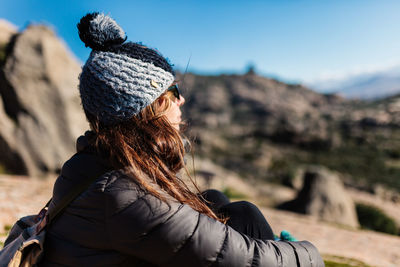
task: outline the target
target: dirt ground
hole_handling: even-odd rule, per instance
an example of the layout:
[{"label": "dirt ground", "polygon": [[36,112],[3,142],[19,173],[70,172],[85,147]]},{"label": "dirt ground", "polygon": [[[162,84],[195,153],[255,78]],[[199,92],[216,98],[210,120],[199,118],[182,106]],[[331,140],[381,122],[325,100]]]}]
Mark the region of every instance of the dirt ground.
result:
[{"label": "dirt ground", "polygon": [[374,266],[379,266],[396,267],[400,266],[400,237],[379,233],[371,231],[346,229],[337,225],[321,222],[312,217],[281,211],[265,208],[261,209],[272,226],[273,230],[277,233],[283,230],[289,230],[294,236],[300,240],[307,240],[313,243],[319,250],[321,254],[339,256],[359,260],[367,264]]},{"label": "dirt ground", "polygon": [[0,175],[0,231],[4,230],[4,227],[13,224],[17,218],[27,215],[38,213],[45,205],[51,197],[53,184],[55,180],[54,177],[39,179],[31,178],[24,176],[18,176]]},{"label": "dirt ground", "polygon": [[[400,237],[393,236],[369,231],[348,229],[332,224],[319,221],[312,217],[277,210],[269,208],[262,208],[263,212],[270,223],[275,233],[279,233],[282,230],[288,230],[296,237],[301,240],[308,240],[318,247],[318,248],[323,255],[334,255],[359,260],[367,264],[374,266],[391,267],[400,266]],[[0,175],[0,230],[3,234],[0,238],[3,241],[5,237],[4,234],[4,227],[11,225],[16,219],[24,215],[36,213],[41,209],[50,198],[55,177],[39,179],[17,176]]]}]

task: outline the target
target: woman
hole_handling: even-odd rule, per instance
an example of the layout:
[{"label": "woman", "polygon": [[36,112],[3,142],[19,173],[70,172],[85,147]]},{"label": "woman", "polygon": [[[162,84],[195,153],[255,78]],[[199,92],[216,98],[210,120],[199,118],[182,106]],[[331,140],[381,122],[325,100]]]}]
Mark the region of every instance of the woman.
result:
[{"label": "woman", "polygon": [[[324,266],[323,262],[316,248],[308,242],[287,242],[267,240],[272,238],[272,232],[259,211],[254,205],[243,203],[235,204],[223,203],[225,209],[211,203],[209,208],[200,195],[191,191],[176,174],[184,167],[184,146],[179,131],[181,120],[180,108],[185,101],[174,81],[174,73],[170,64],[157,51],[137,43],[126,42],[125,32],[110,17],[97,13],[84,16],[78,25],[80,39],[93,50],[82,69],[79,88],[83,107],[92,131],[79,139],[77,145],[79,152],[64,164],[60,175],[55,184],[50,211],[63,196],[86,177],[96,177],[95,182],[68,206],[47,231],[43,266],[65,265],[72,266],[241,266]],[[219,195],[209,191],[208,200]],[[251,218],[243,228],[243,217]]]}]

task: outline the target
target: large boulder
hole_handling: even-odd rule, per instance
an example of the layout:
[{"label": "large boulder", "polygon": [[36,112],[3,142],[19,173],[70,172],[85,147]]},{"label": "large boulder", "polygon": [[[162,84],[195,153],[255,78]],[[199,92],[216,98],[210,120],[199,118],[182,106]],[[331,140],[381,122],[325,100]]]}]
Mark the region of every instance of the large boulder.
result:
[{"label": "large boulder", "polygon": [[0,20],[0,65],[1,65],[5,58],[6,54],[6,49],[12,38],[17,32],[17,28],[13,25],[5,20],[1,19]]},{"label": "large boulder", "polygon": [[3,65],[0,71],[0,92],[2,100],[0,104],[0,162],[9,171],[21,174],[38,175],[59,170],[63,161],[73,154],[75,138],[87,128],[87,124],[80,106],[79,96],[77,88],[80,65],[51,29],[41,25],[31,25],[21,33],[14,35],[7,49],[7,54]]},{"label": "large boulder", "polygon": [[0,19],[0,46],[4,44],[7,44],[13,35],[17,33],[17,29],[14,25],[3,19]]},{"label": "large boulder", "polygon": [[343,183],[337,174],[319,166],[314,166],[308,168],[305,172],[303,186],[295,199],[284,203],[278,206],[279,208],[305,214],[313,215],[322,220],[336,223],[356,228],[359,226],[354,203],[345,190]]}]

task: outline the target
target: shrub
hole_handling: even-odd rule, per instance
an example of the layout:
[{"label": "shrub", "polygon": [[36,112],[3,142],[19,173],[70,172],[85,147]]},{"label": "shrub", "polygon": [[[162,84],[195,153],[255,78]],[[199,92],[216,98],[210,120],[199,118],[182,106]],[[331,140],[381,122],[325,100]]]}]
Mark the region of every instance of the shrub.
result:
[{"label": "shrub", "polygon": [[230,187],[226,187],[222,192],[231,200],[232,199],[246,199],[247,197],[246,195]]},{"label": "shrub", "polygon": [[355,259],[338,256],[330,255],[323,255],[324,262],[326,267],[371,267],[371,266],[361,261]]},{"label": "shrub", "polygon": [[8,224],[4,226],[4,231],[8,233],[11,229],[12,227],[12,225],[8,225]]},{"label": "shrub", "polygon": [[397,235],[399,234],[399,230],[394,220],[388,216],[381,210],[373,206],[368,205],[359,203],[356,204],[356,209],[359,222],[362,227],[373,230],[390,234]]},{"label": "shrub", "polygon": [[296,163],[292,160],[288,158],[284,158],[282,159],[273,159],[271,163],[271,165],[268,171],[271,176],[273,177],[270,181],[275,182],[282,184],[292,187],[294,178],[295,178],[296,174],[297,167]]},{"label": "shrub", "polygon": [[356,267],[353,265],[349,265],[351,264],[337,262],[331,261],[324,261],[325,265],[325,267]]}]

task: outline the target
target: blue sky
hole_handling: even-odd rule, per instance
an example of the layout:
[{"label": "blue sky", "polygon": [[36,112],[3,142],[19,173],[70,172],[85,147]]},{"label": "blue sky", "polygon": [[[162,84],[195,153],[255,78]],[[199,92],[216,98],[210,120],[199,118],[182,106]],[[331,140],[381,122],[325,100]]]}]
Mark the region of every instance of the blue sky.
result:
[{"label": "blue sky", "polygon": [[125,30],[130,41],[140,41],[149,46],[156,48],[171,60],[177,68],[183,69],[191,56],[190,70],[200,73],[243,72],[249,63],[255,64],[258,73],[278,77],[286,81],[309,82],[320,79],[345,76],[345,75],[378,70],[400,65],[400,1],[379,0],[351,0],[321,1],[315,0],[237,1],[233,0],[171,1],[152,0],[140,1],[91,1],[8,0],[1,4],[0,17],[6,19],[22,29],[31,22],[51,24],[57,33],[67,44],[73,53],[83,62],[90,52],[79,39],[76,28],[78,20],[88,12],[99,11],[111,15]]}]

